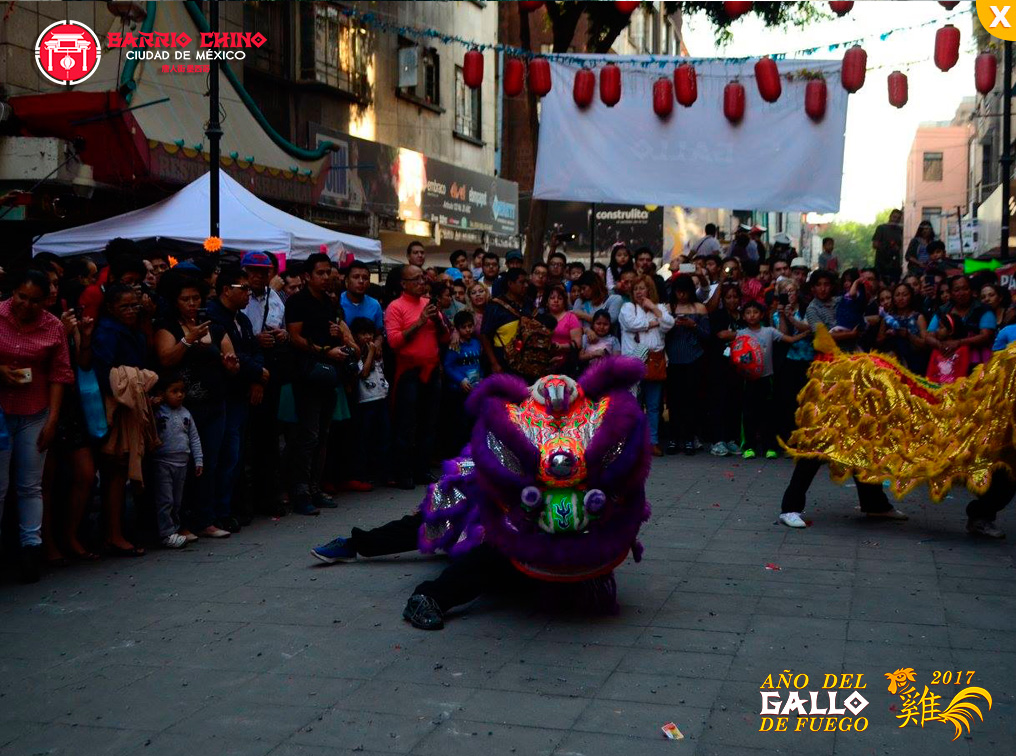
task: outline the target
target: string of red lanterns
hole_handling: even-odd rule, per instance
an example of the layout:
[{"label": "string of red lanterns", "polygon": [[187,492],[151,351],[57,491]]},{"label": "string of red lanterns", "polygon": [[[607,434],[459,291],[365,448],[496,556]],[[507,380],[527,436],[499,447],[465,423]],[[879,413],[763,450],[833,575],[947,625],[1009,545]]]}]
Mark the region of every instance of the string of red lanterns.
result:
[{"label": "string of red lanterns", "polygon": [[[697,72],[691,63],[682,63],[675,68],[672,81],[662,76],[653,83],[653,111],[663,120],[672,114],[674,99],[684,107],[691,107],[697,100]],[[842,87],[851,94],[861,89],[866,81],[867,52],[856,44],[845,52],[841,65],[840,78]],[[949,71],[958,63],[961,33],[954,25],[946,24],[935,33],[934,63],[941,71]],[[775,103],[782,95],[782,78],[775,60],[766,56],[755,63],[754,72],[759,93],[764,102]],[[805,112],[815,123],[823,120],[828,104],[828,88],[824,78],[814,78],[807,82],[805,90]],[[599,72],[600,99],[609,108],[620,102],[622,78],[620,67],[608,62]],[[747,94],[743,85],[735,79],[724,86],[723,107],[726,118],[735,125],[744,118]],[[987,94],[995,87],[997,79],[997,59],[992,52],[978,54],[975,63],[975,87],[980,94]],[[543,57],[534,57],[528,64],[529,89],[539,98],[549,94],[552,85],[549,60]],[[504,95],[513,97],[523,93],[526,65],[519,57],[507,57],[503,63]],[[573,85],[573,99],[581,110],[592,104],[596,87],[596,74],[590,68],[582,68],[576,74]],[[475,47],[466,53],[463,64],[463,78],[466,85],[474,89],[483,83],[483,54]],[[908,100],[908,78],[901,71],[894,71],[887,78],[888,98],[892,107],[903,108]],[[732,20],[752,11],[753,2],[723,2],[725,13]],[[853,9],[854,2],[829,2],[830,9],[840,17]],[[614,5],[620,13],[631,14],[641,3],[617,1]],[[519,2],[523,12],[531,12],[545,5],[541,2]],[[939,2],[946,10],[952,10],[958,2]]]}]

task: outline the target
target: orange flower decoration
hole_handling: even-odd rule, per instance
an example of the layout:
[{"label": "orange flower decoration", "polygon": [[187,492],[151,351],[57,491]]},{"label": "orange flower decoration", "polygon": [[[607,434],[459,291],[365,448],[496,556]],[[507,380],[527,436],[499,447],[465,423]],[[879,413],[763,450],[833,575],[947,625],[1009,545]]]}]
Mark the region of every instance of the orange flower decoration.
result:
[{"label": "orange flower decoration", "polygon": [[211,236],[206,238],[203,244],[204,251],[211,253],[217,253],[222,249],[223,245],[221,238],[215,236]]},{"label": "orange flower decoration", "polygon": [[174,267],[178,264],[178,260],[174,257],[172,256],[168,256],[168,262],[170,267]]}]

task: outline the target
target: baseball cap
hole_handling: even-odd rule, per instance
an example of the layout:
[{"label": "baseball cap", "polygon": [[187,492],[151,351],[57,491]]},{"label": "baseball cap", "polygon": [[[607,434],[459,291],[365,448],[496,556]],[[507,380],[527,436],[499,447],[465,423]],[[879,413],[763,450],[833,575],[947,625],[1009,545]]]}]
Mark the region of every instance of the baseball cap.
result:
[{"label": "baseball cap", "polygon": [[244,254],[241,260],[241,267],[262,267],[269,268],[273,267],[271,260],[264,252],[250,251]]},{"label": "baseball cap", "polygon": [[807,269],[810,267],[807,261],[804,257],[798,257],[794,258],[791,262],[790,268],[803,268]]},{"label": "baseball cap", "polygon": [[520,251],[516,250],[512,250],[507,253],[505,257],[506,261],[511,260],[517,260],[521,261],[524,260],[524,256]]},{"label": "baseball cap", "polygon": [[449,276],[454,280],[462,280],[463,276],[461,270],[455,267],[450,267],[445,270],[445,274]]},{"label": "baseball cap", "polygon": [[788,247],[791,243],[791,238],[785,233],[778,233],[774,239],[774,243],[788,245]]}]

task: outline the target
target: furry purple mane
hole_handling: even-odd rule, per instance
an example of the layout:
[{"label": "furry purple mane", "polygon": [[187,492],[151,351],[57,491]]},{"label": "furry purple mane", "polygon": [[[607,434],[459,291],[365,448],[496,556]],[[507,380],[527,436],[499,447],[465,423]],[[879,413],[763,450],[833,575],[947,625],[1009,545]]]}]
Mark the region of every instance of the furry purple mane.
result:
[{"label": "furry purple mane", "polygon": [[484,404],[490,399],[497,399],[503,402],[513,403],[517,404],[525,400],[529,395],[529,387],[522,378],[508,374],[495,374],[484,379],[470,394],[466,402],[466,409],[475,417],[480,417]]},{"label": "furry purple mane", "polygon": [[630,389],[645,377],[646,364],[636,358],[616,356],[605,358],[598,364],[586,370],[578,381],[586,394],[591,399],[598,399],[609,392],[619,389]]}]

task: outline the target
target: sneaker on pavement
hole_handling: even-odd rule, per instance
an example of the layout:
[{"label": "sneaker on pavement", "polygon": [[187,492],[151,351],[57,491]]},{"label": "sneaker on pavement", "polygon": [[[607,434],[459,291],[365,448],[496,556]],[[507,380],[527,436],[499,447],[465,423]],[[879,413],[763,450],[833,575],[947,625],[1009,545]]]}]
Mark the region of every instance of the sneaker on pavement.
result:
[{"label": "sneaker on pavement", "polygon": [[334,509],[338,507],[338,505],[336,501],[326,494],[322,492],[316,492],[312,498],[312,505],[320,509],[328,508],[329,509]]},{"label": "sneaker on pavement", "polygon": [[297,497],[293,503],[293,512],[296,514],[308,516],[315,516],[320,515],[320,510],[312,504],[309,497]]},{"label": "sneaker on pavement", "polygon": [[178,533],[173,533],[162,539],[161,543],[165,548],[178,549],[186,545],[188,541],[186,537]]},{"label": "sneaker on pavement", "polygon": [[439,630],[443,628],[443,614],[435,599],[421,594],[414,594],[409,599],[403,613],[403,617],[415,627],[424,630]]},{"label": "sneaker on pavement", "polygon": [[779,517],[779,521],[786,526],[793,528],[806,528],[807,526],[806,522],[801,518],[800,513],[794,512],[790,512],[786,513],[781,513]]},{"label": "sneaker on pavement", "polygon": [[324,545],[314,548],[310,551],[314,557],[327,564],[334,564],[340,562],[351,562],[356,560],[356,551],[349,544],[349,538],[338,537]]},{"label": "sneaker on pavement", "polygon": [[198,541],[198,536],[189,531],[185,530],[181,530],[178,534],[184,537],[187,543]]},{"label": "sneaker on pavement", "polygon": [[755,451],[751,449],[746,449],[742,455],[743,459],[749,460],[750,459],[755,459],[756,455]]},{"label": "sneaker on pavement", "polygon": [[724,444],[730,454],[736,455],[741,453],[741,449],[740,445],[733,441],[729,441]]},{"label": "sneaker on pavement", "polygon": [[974,534],[997,539],[1005,538],[1005,533],[995,525],[994,521],[990,521],[981,519],[969,519],[967,525],[967,531]]},{"label": "sneaker on pavement", "polygon": [[774,450],[767,450],[765,454],[765,458],[770,460],[778,458],[778,453]]},{"label": "sneaker on pavement", "polygon": [[722,442],[718,442],[713,444],[710,450],[710,454],[714,456],[721,457],[727,456],[729,453],[727,446]]},{"label": "sneaker on pavement", "polygon": [[696,448],[693,442],[689,441],[684,444],[683,450],[685,455],[689,456],[693,456],[696,452]]},{"label": "sneaker on pavement", "polygon": [[889,519],[899,521],[905,521],[909,519],[909,517],[906,513],[894,508],[881,512],[866,512],[867,517],[872,518]]},{"label": "sneaker on pavement", "polygon": [[229,531],[219,528],[214,525],[211,525],[206,528],[198,532],[197,535],[201,537],[214,538],[228,538],[230,535]]}]

